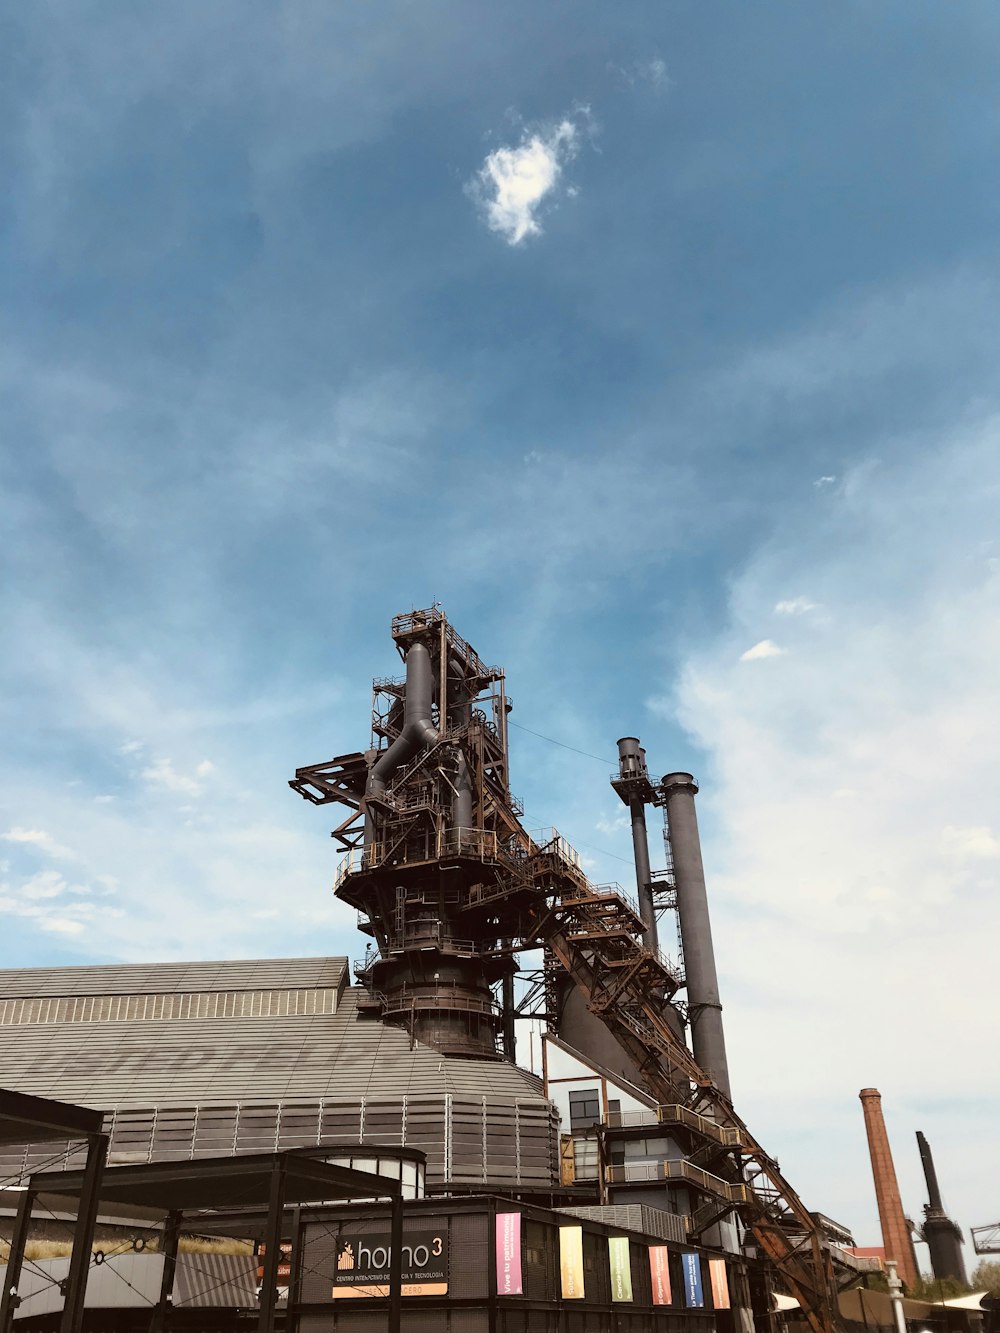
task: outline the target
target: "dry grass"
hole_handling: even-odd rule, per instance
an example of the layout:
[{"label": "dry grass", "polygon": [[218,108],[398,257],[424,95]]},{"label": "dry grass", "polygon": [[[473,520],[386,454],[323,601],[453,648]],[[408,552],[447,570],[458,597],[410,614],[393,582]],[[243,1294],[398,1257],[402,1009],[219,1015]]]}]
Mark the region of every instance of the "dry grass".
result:
[{"label": "dry grass", "polygon": [[[254,1251],[252,1242],[238,1239],[191,1236],[184,1235],[180,1239],[180,1252],[186,1253],[250,1255]],[[71,1254],[71,1241],[37,1239],[27,1241],[25,1258],[31,1260],[67,1257]],[[92,1246],[93,1251],[103,1250],[105,1254],[132,1252],[129,1242],[122,1238],[95,1241]],[[154,1236],[146,1238],[145,1252],[156,1253],[159,1248],[159,1238]],[[9,1253],[9,1242],[0,1238],[0,1263],[6,1263]]]}]

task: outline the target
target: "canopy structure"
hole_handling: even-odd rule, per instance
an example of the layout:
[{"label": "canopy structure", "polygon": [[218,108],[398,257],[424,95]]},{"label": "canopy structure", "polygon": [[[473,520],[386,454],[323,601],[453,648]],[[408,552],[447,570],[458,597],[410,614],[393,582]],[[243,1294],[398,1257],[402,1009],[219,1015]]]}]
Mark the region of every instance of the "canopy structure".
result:
[{"label": "canopy structure", "polygon": [[[66,1286],[62,1333],[72,1333],[78,1328],[83,1306],[90,1249],[97,1209],[96,1187],[103,1171],[109,1139],[102,1131],[104,1117],[102,1111],[0,1088],[0,1144],[29,1144],[54,1141],[78,1141],[87,1143],[87,1159],[84,1171],[79,1173],[83,1182],[80,1194],[74,1240]],[[5,1281],[0,1299],[0,1333],[7,1333],[18,1300],[17,1287],[31,1216],[33,1193],[30,1185],[22,1194],[14,1225]]]},{"label": "canopy structure", "polygon": [[[842,1293],[838,1298],[841,1315],[846,1319],[870,1326],[885,1328],[895,1327],[891,1298],[887,1293],[863,1288],[856,1288]],[[981,1302],[988,1293],[981,1292],[940,1301],[926,1301],[907,1297],[903,1299],[903,1313],[908,1320],[926,1319],[943,1310],[974,1311],[981,1312],[983,1308]]]},{"label": "canopy structure", "polygon": [[[388,1331],[398,1331],[401,1306],[402,1180],[326,1162],[311,1149],[105,1168],[96,1182],[92,1171],[36,1172],[25,1192],[24,1224],[17,1246],[13,1241],[4,1288],[4,1313],[0,1318],[0,1333],[8,1333],[7,1302],[15,1303],[32,1201],[96,1215],[97,1202],[113,1207],[116,1215],[162,1223],[164,1264],[161,1289],[150,1329],[163,1330],[170,1303],[179,1239],[185,1216],[197,1216],[196,1229],[261,1236],[266,1244],[257,1333],[272,1333],[278,1300],[278,1271],[286,1210],[306,1203],[350,1199],[390,1199],[392,1204]],[[293,1255],[296,1251],[297,1213],[292,1225]],[[85,1240],[88,1257],[93,1230],[92,1223]],[[63,1325],[67,1333],[80,1325]],[[79,1226],[73,1252],[81,1238]]]},{"label": "canopy structure", "polygon": [[103,1122],[103,1112],[89,1108],[0,1088],[0,1144],[24,1144],[50,1141],[81,1140],[101,1133]]}]

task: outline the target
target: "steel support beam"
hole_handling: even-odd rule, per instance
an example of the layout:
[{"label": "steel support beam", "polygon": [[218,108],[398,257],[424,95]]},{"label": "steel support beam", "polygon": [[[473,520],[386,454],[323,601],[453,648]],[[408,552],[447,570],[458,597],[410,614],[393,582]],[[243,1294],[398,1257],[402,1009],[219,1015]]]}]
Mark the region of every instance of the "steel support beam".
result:
[{"label": "steel support beam", "polygon": [[257,1327],[259,1333],[273,1333],[275,1326],[275,1316],[278,1298],[277,1281],[286,1184],[286,1161],[282,1158],[277,1161],[271,1175],[270,1193],[265,1238],[264,1270],[260,1298],[260,1310]]},{"label": "steel support beam", "polygon": [[101,1181],[107,1157],[109,1140],[107,1135],[100,1134],[89,1137],[87,1161],[84,1169],[64,1304],[59,1333],[78,1333],[82,1325],[88,1275],[91,1262],[93,1236],[97,1217]]},{"label": "steel support beam", "polygon": [[400,1182],[399,1192],[391,1197],[390,1250],[390,1279],[389,1292],[388,1333],[400,1333],[401,1328],[403,1221],[403,1203],[402,1186]]},{"label": "steel support beam", "polygon": [[3,1291],[0,1300],[0,1333],[9,1333],[13,1322],[14,1311],[20,1303],[18,1292],[26,1242],[31,1222],[33,1195],[30,1189],[25,1189],[20,1199],[13,1229]]},{"label": "steel support beam", "polygon": [[163,1267],[159,1295],[150,1322],[150,1333],[164,1333],[167,1327],[167,1314],[171,1306],[178,1248],[179,1244],[181,1215],[175,1211],[167,1215],[161,1241],[161,1252],[163,1256]]}]

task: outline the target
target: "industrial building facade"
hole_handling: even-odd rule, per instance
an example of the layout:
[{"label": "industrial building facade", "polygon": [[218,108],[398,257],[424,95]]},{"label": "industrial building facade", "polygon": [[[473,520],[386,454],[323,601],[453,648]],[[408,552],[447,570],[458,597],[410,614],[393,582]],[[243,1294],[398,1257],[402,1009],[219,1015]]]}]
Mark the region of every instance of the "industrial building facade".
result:
[{"label": "industrial building facade", "polygon": [[[412,1146],[426,1154],[428,1185],[434,1187],[548,1188],[558,1177],[558,1118],[539,1080],[506,1061],[451,1058],[410,1040],[404,1031],[358,1013],[359,987],[348,987],[347,959],[333,958],[12,970],[0,972],[0,1085],[41,1096],[52,1096],[105,1110],[112,1165],[328,1145]],[[0,1150],[0,1177],[25,1176],[53,1156],[52,1145]]]}]

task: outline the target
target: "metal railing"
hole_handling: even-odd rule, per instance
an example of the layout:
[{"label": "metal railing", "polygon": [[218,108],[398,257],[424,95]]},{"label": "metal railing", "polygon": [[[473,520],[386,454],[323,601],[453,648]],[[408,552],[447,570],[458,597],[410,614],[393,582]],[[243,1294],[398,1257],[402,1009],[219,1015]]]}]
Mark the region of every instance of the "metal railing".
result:
[{"label": "metal railing", "polygon": [[550,827],[530,832],[529,837],[532,844],[532,854],[536,855],[542,853],[554,855],[565,864],[582,874],[582,863],[580,855],[564,837],[554,828]]},{"label": "metal railing", "polygon": [[603,1128],[610,1129],[682,1125],[724,1146],[732,1147],[745,1146],[745,1136],[738,1128],[722,1126],[680,1104],[664,1104],[654,1108],[609,1113],[601,1121]]},{"label": "metal railing", "polygon": [[613,1184],[649,1182],[654,1183],[674,1181],[691,1184],[705,1192],[734,1204],[748,1201],[750,1197],[749,1187],[741,1183],[731,1183],[682,1159],[655,1162],[636,1162],[607,1166],[606,1171],[607,1182]]}]

